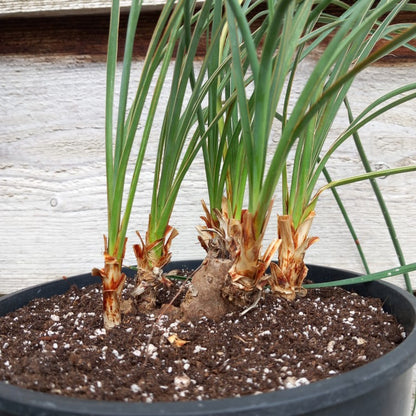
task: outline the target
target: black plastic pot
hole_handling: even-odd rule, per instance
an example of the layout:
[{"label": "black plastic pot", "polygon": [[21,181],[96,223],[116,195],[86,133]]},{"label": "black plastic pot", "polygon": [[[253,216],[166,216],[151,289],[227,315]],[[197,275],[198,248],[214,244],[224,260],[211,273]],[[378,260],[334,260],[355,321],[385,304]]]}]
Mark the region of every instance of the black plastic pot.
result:
[{"label": "black plastic pot", "polygon": [[[73,399],[50,394],[39,393],[0,383],[0,415],[44,416],[69,415],[104,415],[108,416],[147,415],[205,415],[234,415],[239,416],[270,415],[349,416],[354,415],[409,416],[412,388],[412,367],[416,360],[416,299],[403,290],[385,282],[372,282],[354,286],[355,290],[362,295],[377,297],[383,300],[385,310],[393,314],[404,327],[408,335],[405,341],[392,351],[380,358],[359,368],[332,378],[293,389],[246,397],[196,402],[160,403],[147,404],[137,403],[107,402]],[[89,273],[64,280],[56,281],[21,291],[0,299],[0,314],[3,315],[24,305],[33,298],[50,296],[63,293],[69,289],[71,285],[85,286],[96,281]],[[325,281],[356,276],[352,272],[317,266],[310,266],[309,277],[315,281]],[[187,267],[192,268],[201,263],[196,261],[171,263],[171,268]]]}]

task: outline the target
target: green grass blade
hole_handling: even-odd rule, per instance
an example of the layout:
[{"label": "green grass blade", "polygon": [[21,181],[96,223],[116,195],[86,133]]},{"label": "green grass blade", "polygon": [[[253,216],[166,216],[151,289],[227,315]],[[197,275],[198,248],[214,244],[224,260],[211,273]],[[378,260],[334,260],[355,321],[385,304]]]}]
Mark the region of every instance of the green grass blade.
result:
[{"label": "green grass blade", "polygon": [[[108,208],[109,214],[109,221],[108,240],[109,252],[113,252],[117,248],[118,252],[113,255],[122,256],[123,245],[129,220],[136,187],[148,140],[148,135],[155,111],[150,111],[139,147],[139,152],[135,164],[134,172],[122,220],[122,206],[126,174],[139,120],[141,116],[153,77],[163,59],[165,63],[165,69],[162,68],[159,78],[159,85],[161,84],[160,79],[166,75],[167,66],[173,53],[176,37],[178,14],[171,11],[174,0],[168,0],[155,29],[144,64],[144,69],[139,84],[136,96],[133,102],[123,130],[123,138],[117,137],[122,143],[118,166],[113,168],[114,173]],[[155,93],[152,98],[154,108],[160,96],[161,85],[159,86],[159,93]],[[123,82],[121,88],[127,88],[128,82]],[[129,19],[129,24],[133,26],[135,19]],[[128,55],[124,58],[128,61],[132,57]],[[125,67],[130,66],[125,60]],[[110,153],[110,146],[105,150]],[[115,61],[112,66],[115,72]]]},{"label": "green grass blade", "polygon": [[416,263],[412,263],[407,265],[398,267],[374,273],[351,278],[319,283],[305,284],[304,287],[308,289],[316,288],[329,287],[351,285],[365,283],[369,282],[383,279],[411,272],[416,270]]},{"label": "green grass blade", "polygon": [[[365,255],[361,246],[360,241],[346,209],[336,188],[335,187],[330,189],[336,202],[339,208],[352,237],[359,254],[361,261],[366,272],[369,275],[370,271]],[[326,168],[323,169],[323,174],[328,183],[332,182],[332,178]]]},{"label": "green grass blade", "polygon": [[108,41],[107,60],[106,89],[105,116],[105,139],[106,161],[107,193],[108,219],[108,228],[110,228],[110,223],[113,218],[112,210],[111,208],[113,199],[114,181],[113,139],[113,112],[114,100],[115,78],[117,61],[119,20],[120,8],[118,0],[113,0],[110,19],[109,37]]},{"label": "green grass blade", "polygon": [[332,188],[351,184],[357,182],[373,179],[380,177],[384,177],[392,175],[408,173],[416,171],[416,165],[407,166],[395,168],[376,171],[367,172],[363,174],[337,180],[335,180],[321,187],[311,200],[311,201],[307,208],[305,209],[304,218],[314,209],[316,204],[319,197],[324,191]]},{"label": "green grass blade", "polygon": [[115,176],[117,176],[117,172],[120,159],[120,155],[124,147],[124,130],[126,114],[127,101],[130,77],[133,48],[142,1],[143,0],[133,0],[132,2],[128,19],[127,29],[124,52],[122,73],[120,89],[120,93],[118,109],[117,128],[115,144],[115,154],[114,158]]},{"label": "green grass blade", "polygon": [[[161,64],[156,84],[152,93],[152,97],[148,114],[143,131],[139,151],[136,160],[132,177],[121,228],[120,236],[126,233],[136,192],[138,182],[148,141],[153,128],[153,121],[156,114],[160,96],[164,86],[164,82],[166,78],[176,44],[181,13],[175,11],[171,17],[167,26],[160,27],[161,33],[170,33],[170,37],[161,37],[165,41],[161,44],[167,47],[155,49],[155,56]],[[129,126],[130,134],[134,139],[135,130],[142,111],[143,111],[145,101],[140,101],[141,97],[137,97],[141,105],[135,108],[135,113],[131,120],[136,120]],[[147,73],[146,76],[151,81],[153,73]],[[150,82],[146,82],[146,85],[150,86]],[[127,152],[123,157],[128,157]],[[172,6],[173,0],[170,4]]]},{"label": "green grass blade", "polygon": [[[416,98],[416,92],[411,92],[416,89],[416,83],[413,83],[394,90],[384,95],[372,103],[358,115],[350,125],[334,142],[328,150],[322,157],[309,183],[309,194],[312,194],[316,184],[323,169],[335,151],[337,149],[349,138],[360,129],[379,116],[391,109]],[[391,101],[390,100],[396,97],[396,96],[400,97]],[[402,95],[405,93],[409,93],[406,95]]]},{"label": "green grass blade", "polygon": [[[400,265],[405,266],[406,262],[396,231],[385,200],[376,180],[370,178],[370,183],[379,205],[388,230],[394,248]],[[372,172],[371,166],[357,131],[353,135],[354,142],[363,165],[366,172]],[[407,290],[412,293],[412,287],[409,274],[406,273],[403,276]],[[352,123],[354,119],[351,108],[347,99],[345,99],[345,104],[350,122]]]}]

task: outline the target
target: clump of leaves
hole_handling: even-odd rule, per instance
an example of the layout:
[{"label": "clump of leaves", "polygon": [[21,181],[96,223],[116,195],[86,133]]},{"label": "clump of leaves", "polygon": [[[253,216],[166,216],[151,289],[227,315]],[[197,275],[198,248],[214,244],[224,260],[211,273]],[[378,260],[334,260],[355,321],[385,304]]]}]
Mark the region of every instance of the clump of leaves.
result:
[{"label": "clump of leaves", "polygon": [[[215,62],[222,27],[225,23],[225,19],[216,20],[221,10],[221,2],[209,0],[205,1],[200,9],[195,8],[195,1],[187,1],[176,5],[183,13],[183,22],[178,33],[177,50],[174,63],[169,96],[164,109],[162,126],[159,137],[152,197],[151,210],[145,240],[138,234],[141,242],[134,247],[138,263],[138,280],[134,293],[141,297],[142,306],[151,310],[155,304],[155,288],[161,283],[169,283],[163,276],[162,269],[170,261],[171,255],[169,250],[173,239],[177,234],[177,230],[168,224],[183,180],[195,157],[204,143],[206,135],[195,134],[196,119],[201,121],[201,106],[208,93],[218,84],[217,79],[228,73],[226,65],[217,65],[213,71],[211,62]],[[202,47],[205,42],[206,47],[203,59],[196,60],[197,49]],[[207,127],[207,132],[216,127],[215,122]],[[214,19],[214,26],[210,25]]]},{"label": "clump of leaves", "polygon": [[[202,242],[206,248],[217,253],[217,247],[226,247],[224,257],[231,257],[232,263],[222,295],[237,303],[248,292],[261,289],[268,284],[276,294],[292,299],[304,293],[303,282],[308,272],[304,262],[305,251],[319,238],[309,236],[318,197],[324,190],[359,181],[394,174],[415,171],[415,165],[379,172],[367,172],[361,175],[330,182],[320,190],[316,189],[318,181],[333,153],[345,141],[354,137],[361,128],[391,108],[416,97],[416,84],[412,83],[389,93],[372,103],[356,117],[350,119],[350,124],[341,135],[334,140],[327,151],[323,150],[329,139],[330,129],[340,109],[346,101],[348,92],[358,73],[415,37],[416,24],[394,24],[394,18],[409,2],[363,0],[345,8],[339,17],[326,13],[331,1],[267,1],[267,13],[262,9],[256,14],[256,8],[261,2],[241,2],[237,0],[225,0],[225,6],[228,25],[227,39],[232,61],[226,115],[219,126],[218,141],[207,142],[214,157],[207,150],[206,160],[211,209],[205,208],[204,226],[199,229],[205,237]],[[270,217],[270,210],[279,181],[283,183],[282,214],[278,216],[278,236],[265,251],[261,254],[263,236]],[[301,63],[322,45],[323,49],[298,96],[293,91],[293,83]],[[280,136],[274,139],[277,143],[269,160],[272,126],[280,125]],[[247,179],[247,209],[242,208],[241,190],[245,188]],[[293,168],[289,173],[287,164],[291,149],[294,153]],[[227,202],[221,204],[219,194],[224,183]],[[278,252],[278,263],[271,262],[274,252]],[[253,22],[260,22],[260,26],[253,30]],[[270,264],[270,275],[263,274]]]},{"label": "clump of leaves", "polygon": [[[199,240],[209,255],[192,279],[193,287],[182,306],[182,311],[189,320],[199,314],[219,318],[231,308],[255,304],[267,284],[275,294],[291,299],[306,292],[303,283],[307,270],[304,261],[305,252],[318,238],[309,236],[318,197],[325,190],[363,180],[416,170],[414,166],[375,172],[368,170],[362,175],[329,182],[325,187],[317,189],[318,178],[323,174],[329,178],[326,166],[336,149],[349,138],[357,139],[358,130],[386,111],[416,96],[416,83],[390,92],[372,103],[355,118],[350,112],[350,124],[325,150],[331,127],[341,107],[348,104],[347,95],[356,75],[369,66],[416,36],[416,25],[394,23],[394,18],[409,2],[360,0],[351,6],[336,2],[342,8],[339,17],[327,13],[331,0],[318,1],[206,0],[199,9],[195,0],[167,1],[154,30],[135,95],[127,111],[133,44],[142,1],[133,0],[128,23],[116,123],[113,127],[120,7],[118,0],[113,0],[108,51],[106,111],[106,146],[108,234],[105,238],[104,268],[92,271],[103,279],[104,325],[108,329],[120,324],[121,292],[125,278],[122,271],[127,229],[149,138],[154,129],[154,118],[162,110],[163,123],[159,135],[149,224],[144,237],[138,232],[139,242],[134,247],[138,265],[138,276],[134,292],[145,309],[155,307],[155,287],[168,282],[161,269],[171,260],[171,243],[178,232],[169,222],[184,177],[201,148],[204,159],[210,207],[203,203],[204,225],[199,227]],[[278,182],[282,183],[282,215],[277,216],[278,234],[263,253],[263,240],[270,218]],[[298,96],[294,94],[293,84],[301,63],[319,49],[323,49]],[[196,52],[205,39],[206,56],[195,66]],[[271,151],[272,128],[277,126],[281,130]],[[174,57],[173,77],[168,85],[165,76]],[[169,86],[168,102],[160,102],[161,90]],[[135,138],[139,121],[144,126],[140,138]],[[291,151],[294,155],[292,170],[287,169]],[[129,166],[133,173],[129,182],[127,173]],[[137,153],[131,151],[138,140]],[[272,261],[277,252],[278,264]]]},{"label": "clump of leaves", "polygon": [[[198,64],[199,72],[195,74],[195,58],[203,36],[209,32],[215,2],[208,0],[198,9],[196,0],[167,1],[161,13],[150,42],[135,95],[128,111],[127,107],[133,47],[142,1],[133,0],[129,14],[118,105],[116,127],[113,126],[118,43],[120,16],[120,5],[118,0],[113,0],[111,12],[107,67],[106,124],[106,160],[107,182],[108,236],[104,236],[104,269],[93,269],[93,274],[101,276],[103,284],[104,324],[109,329],[120,324],[122,308],[121,293],[125,279],[122,268],[126,244],[126,234],[139,181],[140,174],[150,135],[154,132],[154,122],[156,115],[163,111],[163,122],[159,137],[151,209],[148,226],[144,240],[138,231],[139,243],[134,245],[138,268],[137,282],[133,294],[140,297],[140,301],[146,310],[154,307],[156,286],[169,281],[163,277],[162,269],[171,259],[170,247],[177,231],[169,222],[182,181],[199,150],[205,137],[192,132],[203,100],[212,84],[225,67],[220,67],[213,73],[209,73],[208,66],[215,49],[208,41],[204,59]],[[167,103],[160,100],[162,90],[168,87],[166,77],[173,58],[175,61]],[[143,125],[136,156],[132,157],[132,150],[137,140],[136,134],[139,123]],[[208,35],[210,40],[218,38],[222,32],[215,30]],[[128,166],[134,171],[127,185]],[[216,1],[215,10],[220,10],[221,3]],[[128,196],[123,207],[125,192]],[[192,83],[192,92],[188,89]]]},{"label": "clump of leaves", "polygon": [[[133,47],[142,1],[138,0],[132,1],[128,22],[120,87],[119,102],[117,108],[117,120],[115,130],[113,124],[120,16],[120,4],[118,0],[113,0],[111,12],[107,64],[106,112],[105,136],[107,183],[108,237],[104,237],[104,269],[93,269],[93,274],[101,276],[103,284],[104,324],[107,329],[119,325],[121,318],[121,293],[125,279],[122,268],[126,244],[126,234],[143,162],[165,78],[183,26],[185,6],[190,2],[181,0],[175,8],[173,0],[168,0],[162,11],[151,40],[135,95],[127,112],[127,107]],[[137,130],[140,120],[144,126],[135,160],[131,162],[131,155],[135,140]],[[127,199],[123,207],[128,167],[132,167],[133,173],[128,186]],[[144,111],[150,99],[150,106],[148,112]]]}]

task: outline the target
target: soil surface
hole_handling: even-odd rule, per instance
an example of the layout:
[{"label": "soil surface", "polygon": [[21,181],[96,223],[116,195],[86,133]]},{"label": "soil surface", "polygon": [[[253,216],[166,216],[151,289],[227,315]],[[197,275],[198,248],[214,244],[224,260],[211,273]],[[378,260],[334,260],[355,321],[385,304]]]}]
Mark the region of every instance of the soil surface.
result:
[{"label": "soil surface", "polygon": [[[364,298],[339,288],[309,290],[307,296],[292,302],[266,294],[257,306],[244,315],[238,313],[228,314],[220,323],[204,319],[194,323],[173,320],[156,312],[147,316],[137,311],[135,307],[124,318],[120,327],[106,333],[102,326],[100,286],[89,286],[82,289],[72,288],[67,295],[33,301],[24,308],[0,319],[0,380],[33,390],[89,399],[150,402],[161,401],[200,400],[244,395],[296,387],[351,370],[379,357],[397,346],[405,337],[404,331],[393,318],[382,311],[380,300]],[[178,285],[159,292],[160,305],[169,302],[169,298],[177,294]]]}]

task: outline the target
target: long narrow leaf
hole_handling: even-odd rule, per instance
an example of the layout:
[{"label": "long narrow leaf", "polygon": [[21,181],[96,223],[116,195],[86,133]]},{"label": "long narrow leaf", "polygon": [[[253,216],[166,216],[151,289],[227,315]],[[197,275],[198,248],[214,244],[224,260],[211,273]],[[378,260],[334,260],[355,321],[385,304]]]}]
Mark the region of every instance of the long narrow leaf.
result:
[{"label": "long narrow leaf", "polygon": [[352,278],[337,280],[328,282],[305,284],[304,287],[309,289],[326,287],[341,286],[360,284],[383,279],[411,272],[416,270],[416,263],[412,263],[407,265],[393,268],[374,273],[356,277]]}]

